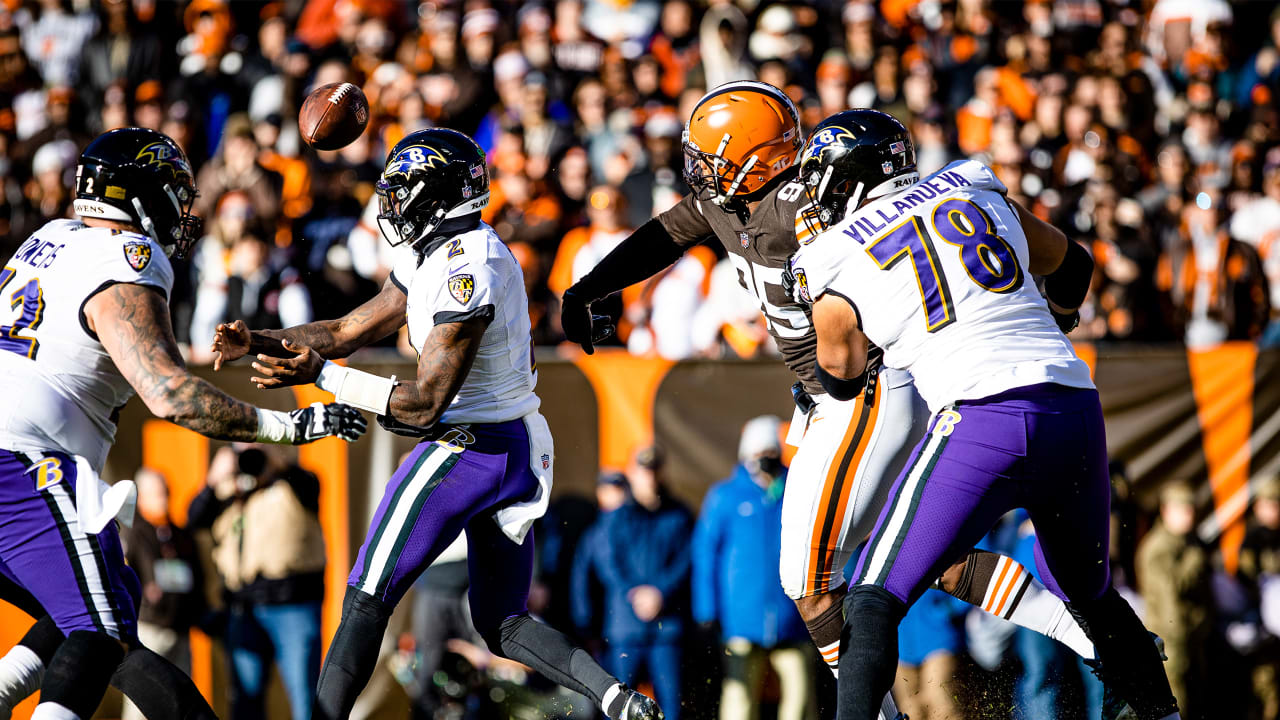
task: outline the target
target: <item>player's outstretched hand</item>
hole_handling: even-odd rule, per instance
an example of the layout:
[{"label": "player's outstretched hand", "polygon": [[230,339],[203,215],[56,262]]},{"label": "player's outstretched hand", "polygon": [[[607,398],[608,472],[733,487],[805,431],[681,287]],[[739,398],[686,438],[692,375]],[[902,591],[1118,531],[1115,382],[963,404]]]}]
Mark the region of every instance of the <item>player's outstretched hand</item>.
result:
[{"label": "player's outstretched hand", "polygon": [[367,421],[357,409],[348,405],[337,403],[325,404],[315,403],[310,406],[292,411],[288,414],[294,425],[294,444],[306,444],[326,437],[335,436],[353,443],[367,431]]},{"label": "player's outstretched hand", "polygon": [[308,347],[295,344],[287,340],[282,340],[281,344],[286,350],[296,354],[291,358],[277,358],[261,354],[257,355],[251,367],[261,375],[250,378],[252,382],[260,389],[270,389],[312,383],[318,378],[325,361],[320,355]]},{"label": "player's outstretched hand", "polygon": [[561,324],[566,337],[569,341],[579,344],[587,354],[594,354],[594,344],[601,342],[614,333],[613,320],[607,316],[593,315],[590,311],[590,303],[583,300],[571,287],[562,295],[561,312]]},{"label": "player's outstretched hand", "polygon": [[225,363],[232,362],[246,355],[250,349],[251,335],[247,325],[241,320],[237,320],[231,323],[220,323],[216,328],[216,333],[211,348],[214,354],[214,370],[218,372]]}]

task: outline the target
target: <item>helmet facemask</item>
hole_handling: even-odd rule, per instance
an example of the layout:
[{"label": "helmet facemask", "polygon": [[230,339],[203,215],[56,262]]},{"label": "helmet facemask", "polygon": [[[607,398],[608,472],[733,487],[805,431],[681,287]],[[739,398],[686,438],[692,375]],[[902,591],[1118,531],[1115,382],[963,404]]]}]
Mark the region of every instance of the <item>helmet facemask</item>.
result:
[{"label": "helmet facemask", "polygon": [[198,192],[194,187],[186,187],[179,185],[176,189],[170,184],[165,183],[164,187],[165,195],[174,205],[177,216],[173,225],[170,229],[171,241],[167,243],[161,240],[157,240],[172,256],[181,259],[186,258],[195,244],[202,237],[203,223],[202,219],[192,214],[191,211]]},{"label": "helmet facemask", "polygon": [[741,185],[758,161],[758,156],[753,154],[739,167],[722,155],[731,137],[726,132],[715,154],[703,151],[687,139],[688,132],[683,143],[684,163],[684,179],[697,199],[704,202],[709,202],[722,207],[731,204],[735,198],[742,199],[738,194]]},{"label": "helmet facemask", "polygon": [[[77,170],[76,183],[77,190],[76,214],[88,217],[96,217],[136,225],[163,249],[167,257],[185,258],[202,235],[203,220],[191,213],[198,191],[185,175],[161,185],[162,197],[156,199],[154,195],[151,204],[159,204],[149,209],[140,196],[120,189],[143,186],[147,178],[139,178],[137,170],[113,167],[89,162],[80,164]],[[113,195],[113,189],[120,192]]]},{"label": "helmet facemask", "polygon": [[408,243],[412,245],[420,239],[429,235],[443,222],[447,214],[444,200],[426,200],[421,203],[415,203],[426,188],[426,182],[419,180],[409,187],[398,184],[393,185],[383,178],[377,182],[375,189],[379,204],[378,225],[383,236],[393,247]]}]

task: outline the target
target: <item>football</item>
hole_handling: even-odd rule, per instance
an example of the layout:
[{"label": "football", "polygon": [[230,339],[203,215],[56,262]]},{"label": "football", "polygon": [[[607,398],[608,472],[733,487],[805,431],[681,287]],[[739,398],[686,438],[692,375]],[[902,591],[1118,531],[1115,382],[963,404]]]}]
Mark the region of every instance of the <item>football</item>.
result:
[{"label": "football", "polygon": [[343,82],[324,85],[312,91],[304,101],[299,114],[299,130],[306,143],[317,150],[337,150],[351,143],[364,131],[369,119],[368,101],[362,91],[355,84]]}]

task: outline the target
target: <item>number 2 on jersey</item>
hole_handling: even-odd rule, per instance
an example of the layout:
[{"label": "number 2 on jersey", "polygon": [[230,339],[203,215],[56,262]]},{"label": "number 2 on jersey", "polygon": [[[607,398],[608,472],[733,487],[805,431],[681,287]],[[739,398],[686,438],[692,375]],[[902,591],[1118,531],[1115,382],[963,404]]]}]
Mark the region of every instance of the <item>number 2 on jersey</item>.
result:
[{"label": "number 2 on jersey", "polygon": [[983,210],[968,200],[953,198],[938,204],[929,219],[932,232],[925,227],[925,218],[914,216],[895,227],[868,247],[867,252],[882,270],[888,270],[905,258],[909,258],[913,267],[925,312],[927,330],[934,333],[955,321],[954,304],[932,235],[958,248],[963,267],[971,280],[987,291],[1004,294],[1017,290],[1023,283],[1023,273],[1012,247],[994,231],[994,224]]},{"label": "number 2 on jersey", "polygon": [[[33,278],[25,285],[12,293],[10,297],[10,308],[15,311],[22,309],[19,317],[10,325],[0,326],[0,349],[34,359],[38,351],[39,343],[36,339],[19,336],[18,331],[27,328],[34,330],[38,327],[42,319],[44,307],[42,292],[37,278]],[[14,269],[7,267],[0,271],[0,292],[1,294],[16,274]]]}]

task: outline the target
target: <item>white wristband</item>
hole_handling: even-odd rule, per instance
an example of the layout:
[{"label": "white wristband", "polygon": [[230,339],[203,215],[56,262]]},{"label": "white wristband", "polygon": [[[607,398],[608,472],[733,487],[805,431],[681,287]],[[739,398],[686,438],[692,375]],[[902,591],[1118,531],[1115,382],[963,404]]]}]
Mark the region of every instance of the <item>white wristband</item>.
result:
[{"label": "white wristband", "polygon": [[326,361],[316,381],[318,387],[333,394],[337,401],[378,414],[386,414],[391,395],[396,385],[396,377],[386,378],[362,371],[338,365],[330,361]]},{"label": "white wristband", "polygon": [[293,444],[296,432],[294,424],[288,413],[280,411],[276,411],[257,408],[258,420],[257,442],[276,444]]}]

